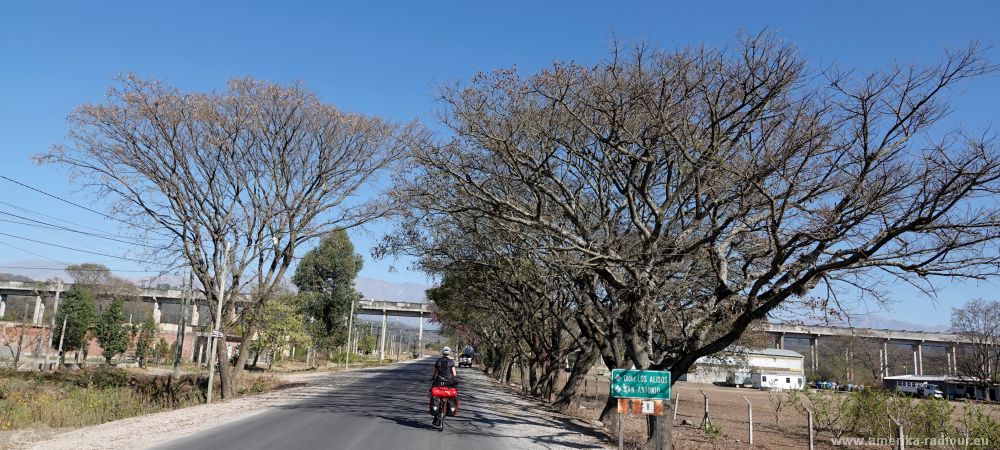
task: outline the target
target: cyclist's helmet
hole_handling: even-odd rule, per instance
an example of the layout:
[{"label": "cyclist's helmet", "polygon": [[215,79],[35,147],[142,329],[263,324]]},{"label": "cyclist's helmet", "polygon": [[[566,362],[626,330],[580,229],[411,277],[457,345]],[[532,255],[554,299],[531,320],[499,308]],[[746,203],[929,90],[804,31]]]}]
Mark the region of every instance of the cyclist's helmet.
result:
[{"label": "cyclist's helmet", "polygon": [[442,355],[447,356],[451,353],[451,351],[450,347],[445,346],[442,350]]}]

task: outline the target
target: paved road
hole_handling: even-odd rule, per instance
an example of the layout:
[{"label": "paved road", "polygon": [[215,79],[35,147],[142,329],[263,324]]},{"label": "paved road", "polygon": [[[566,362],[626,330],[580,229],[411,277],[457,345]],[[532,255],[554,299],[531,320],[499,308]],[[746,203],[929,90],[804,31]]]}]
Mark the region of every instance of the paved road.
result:
[{"label": "paved road", "polygon": [[604,448],[590,429],[576,425],[564,417],[539,411],[527,400],[500,393],[501,387],[491,383],[477,369],[460,369],[460,417],[449,417],[442,433],[431,427],[431,417],[427,411],[427,393],[434,360],[429,358],[416,362],[390,365],[379,369],[374,376],[334,388],[319,395],[273,409],[156,447],[166,449],[431,449]]}]

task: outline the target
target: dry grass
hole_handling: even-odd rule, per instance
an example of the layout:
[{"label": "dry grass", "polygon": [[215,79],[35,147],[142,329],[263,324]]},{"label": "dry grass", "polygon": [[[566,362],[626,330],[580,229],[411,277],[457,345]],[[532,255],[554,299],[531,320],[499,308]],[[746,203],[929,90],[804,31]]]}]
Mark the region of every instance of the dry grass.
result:
[{"label": "dry grass", "polygon": [[[775,410],[765,391],[680,382],[674,385],[674,399],[679,399],[677,416],[674,427],[674,446],[679,449],[747,449],[754,448],[784,450],[801,449],[807,445],[807,422],[805,416],[791,407],[784,407],[775,423]],[[608,389],[607,379],[602,377],[592,377],[580,389],[580,394],[569,411],[572,415],[589,420],[596,420],[604,405]],[[625,416],[624,425],[628,445],[637,449],[646,436],[645,418]],[[720,427],[721,434],[713,439],[699,428],[704,414],[704,402],[701,390],[709,395],[709,413],[712,423]],[[752,402],[754,414],[754,446],[747,445],[747,405],[744,396]],[[828,433],[818,433],[815,442],[817,450],[838,448],[830,444],[832,436]],[[957,424],[965,414],[966,402],[950,402],[955,408],[952,414],[952,421]],[[1000,421],[1000,405],[984,405],[991,417]],[[842,393],[825,394],[840,397],[847,395]]]}]

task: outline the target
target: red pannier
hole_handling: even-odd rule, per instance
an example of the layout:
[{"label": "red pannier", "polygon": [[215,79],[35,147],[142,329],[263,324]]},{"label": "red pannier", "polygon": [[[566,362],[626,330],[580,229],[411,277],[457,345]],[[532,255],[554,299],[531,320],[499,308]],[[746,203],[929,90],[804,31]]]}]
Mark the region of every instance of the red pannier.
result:
[{"label": "red pannier", "polygon": [[432,387],[431,392],[432,397],[457,398],[457,388],[441,387]]},{"label": "red pannier", "polygon": [[431,415],[437,415],[437,398],[444,398],[448,399],[446,403],[447,410],[444,412],[449,416],[457,416],[459,404],[459,401],[457,397],[457,388],[437,387],[433,387],[431,391],[431,397],[429,400],[429,411]]}]

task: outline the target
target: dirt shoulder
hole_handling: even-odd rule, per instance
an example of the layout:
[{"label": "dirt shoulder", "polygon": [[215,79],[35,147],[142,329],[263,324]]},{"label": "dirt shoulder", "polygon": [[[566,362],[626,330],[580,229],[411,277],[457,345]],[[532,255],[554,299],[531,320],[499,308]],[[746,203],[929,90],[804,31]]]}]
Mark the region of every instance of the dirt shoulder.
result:
[{"label": "dirt shoulder", "polygon": [[372,376],[376,367],[339,372],[313,372],[282,375],[283,382],[303,385],[206,405],[201,405],[114,421],[94,426],[68,430],[26,430],[14,432],[5,443],[4,448],[23,449],[135,449],[152,447],[172,440],[257,414],[267,409],[299,401],[339,386]]}]

